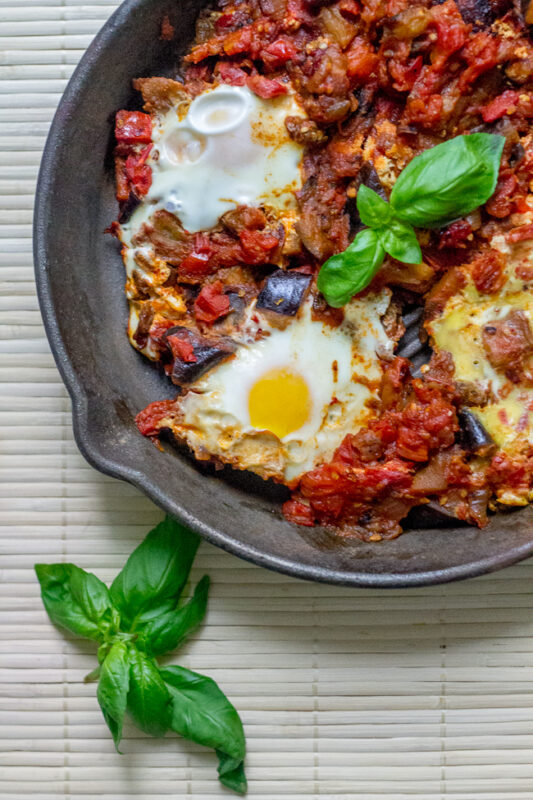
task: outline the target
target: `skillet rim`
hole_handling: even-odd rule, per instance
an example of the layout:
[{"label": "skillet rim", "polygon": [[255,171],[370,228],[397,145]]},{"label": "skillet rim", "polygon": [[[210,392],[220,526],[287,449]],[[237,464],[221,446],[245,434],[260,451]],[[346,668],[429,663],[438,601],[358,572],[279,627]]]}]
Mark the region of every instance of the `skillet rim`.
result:
[{"label": "skillet rim", "polygon": [[[89,78],[93,69],[97,69],[100,56],[112,42],[115,33],[139,7],[149,4],[150,0],[125,0],[110,17],[97,34],[82,57],[66,87],[52,121],[43,153],[37,182],[33,226],[33,250],[36,287],[44,326],[54,359],[72,401],[73,432],[78,447],[85,458],[93,467],[107,475],[124,480],[134,485],[161,508],[191,528],[207,541],[251,563],[297,578],[323,583],[364,588],[409,588],[440,584],[475,577],[502,569],[533,555],[533,540],[500,553],[453,566],[421,571],[378,573],[358,571],[349,572],[300,563],[295,560],[270,554],[224,533],[193,515],[175,501],[140,469],[128,464],[126,459],[111,459],[99,450],[93,442],[89,420],[89,400],[81,379],[74,369],[61,336],[48,273],[48,224],[51,218],[52,187],[54,174],[59,167],[63,130],[70,116],[69,111]],[[412,533],[422,533],[422,529],[413,528]]]}]

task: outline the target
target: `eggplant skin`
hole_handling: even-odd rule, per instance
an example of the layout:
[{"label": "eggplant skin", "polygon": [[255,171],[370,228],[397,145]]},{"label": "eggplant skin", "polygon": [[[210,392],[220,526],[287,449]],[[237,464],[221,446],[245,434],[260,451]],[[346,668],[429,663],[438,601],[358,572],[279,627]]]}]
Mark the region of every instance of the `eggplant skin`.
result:
[{"label": "eggplant skin", "polygon": [[191,384],[218,363],[232,356],[236,349],[235,344],[226,338],[207,338],[184,326],[174,326],[165,333],[165,340],[170,336],[176,336],[192,346],[195,361],[187,361],[176,356],[173,361],[171,376],[172,382],[181,387],[185,387]]},{"label": "eggplant skin", "polygon": [[297,312],[304,299],[313,276],[298,272],[278,270],[268,277],[257,299],[256,305],[257,309],[263,309],[287,316],[294,316]]},{"label": "eggplant skin", "polygon": [[513,7],[513,0],[457,0],[457,6],[465,22],[472,24],[477,28],[489,27],[497,18]]},{"label": "eggplant skin", "polygon": [[464,449],[471,453],[483,456],[489,454],[495,447],[495,443],[492,437],[475,414],[465,408],[458,411],[457,415],[460,427],[459,442]]},{"label": "eggplant skin", "polygon": [[141,200],[134,192],[130,192],[128,200],[120,203],[120,207],[119,211],[118,222],[122,224],[126,223],[130,218],[137,207],[141,204]]},{"label": "eggplant skin", "polygon": [[433,528],[467,526],[466,522],[458,519],[452,509],[442,506],[435,500],[431,500],[430,502],[422,504],[411,509],[406,519],[406,529],[413,528]]}]

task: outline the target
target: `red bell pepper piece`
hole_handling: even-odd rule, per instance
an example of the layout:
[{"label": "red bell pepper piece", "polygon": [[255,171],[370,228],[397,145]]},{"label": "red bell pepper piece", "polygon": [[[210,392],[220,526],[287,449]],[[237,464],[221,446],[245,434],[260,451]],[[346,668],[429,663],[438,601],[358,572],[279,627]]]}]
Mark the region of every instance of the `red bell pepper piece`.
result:
[{"label": "red bell pepper piece", "polygon": [[123,142],[129,144],[146,144],[151,142],[152,128],[152,121],[150,115],[137,111],[121,110],[117,112],[115,119],[115,135],[117,142]]}]

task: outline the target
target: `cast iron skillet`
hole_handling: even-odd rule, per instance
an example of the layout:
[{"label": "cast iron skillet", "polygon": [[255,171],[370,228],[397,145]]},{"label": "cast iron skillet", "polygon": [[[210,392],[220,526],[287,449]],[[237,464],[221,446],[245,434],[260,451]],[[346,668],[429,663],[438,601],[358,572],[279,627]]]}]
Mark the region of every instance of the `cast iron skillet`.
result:
[{"label": "cast iron skillet", "polygon": [[[116,216],[112,172],[112,118],[115,111],[138,102],[131,88],[132,77],[170,73],[193,37],[195,20],[202,3],[193,0],[145,0],[128,0],[117,10],[89,48],[69,84],[54,119],[43,158],[37,192],[34,249],[37,285],[46,331],[57,363],[72,398],[75,436],[83,455],[100,471],[132,482],[162,507],[216,545],[257,564],[310,580],[369,587],[402,587],[444,582],[474,576],[501,568],[533,554],[533,508],[496,516],[484,531],[464,526],[414,528],[393,542],[367,543],[342,539],[322,529],[300,528],[287,523],[279,512],[284,491],[244,473],[217,471],[196,465],[186,453],[169,444],[162,453],[136,431],[134,415],[152,400],[174,396],[173,388],[150,363],[131,348],[125,334],[127,308],[123,291],[124,273],[116,242],[103,231]],[[166,13],[177,29],[174,42],[159,41],[160,23]]]}]

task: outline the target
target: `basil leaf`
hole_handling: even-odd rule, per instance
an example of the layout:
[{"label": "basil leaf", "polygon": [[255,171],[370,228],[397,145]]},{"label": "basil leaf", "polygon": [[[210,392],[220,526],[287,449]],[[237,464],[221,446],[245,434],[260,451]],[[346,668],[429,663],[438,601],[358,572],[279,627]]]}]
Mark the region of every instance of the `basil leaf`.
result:
[{"label": "basil leaf", "polygon": [[119,752],[119,744],[122,737],[123,720],[126,709],[129,684],[129,655],[128,648],[125,643],[120,641],[113,644],[100,667],[100,674],[97,692],[97,698],[106,722],[112,734],[117,752]]},{"label": "basil leaf", "polygon": [[127,699],[127,710],[139,728],[150,735],[155,736],[162,736],[169,728],[171,716],[171,698],[155,662],[132,646],[129,656],[130,665],[129,680],[129,689]]},{"label": "basil leaf", "polygon": [[151,531],[131,555],[110,588],[111,599],[120,612],[125,628],[132,630],[134,623],[157,613],[170,610],[177,602],[187,580],[199,543],[199,536],[168,516]]},{"label": "basil leaf", "polygon": [[404,263],[411,264],[419,264],[422,260],[422,253],[412,226],[397,219],[392,218],[387,227],[376,229],[379,240],[385,251],[394,258]]},{"label": "basil leaf", "polygon": [[107,586],[94,575],[72,564],[65,564],[36,564],[35,569],[40,584],[43,603],[50,618],[54,624],[61,626],[76,634],[101,642],[119,625],[119,614],[113,609]]},{"label": "basil leaf", "polygon": [[173,609],[149,621],[138,629],[141,636],[138,644],[150,655],[154,656],[161,655],[177,648],[183,641],[201,622],[206,612],[208,594],[210,581],[208,576],[204,576],[197,585],[192,598],[181,609]]},{"label": "basil leaf", "polygon": [[414,158],[400,174],[392,190],[390,201],[394,211],[399,218],[419,227],[441,227],[465,216],[488,200],[495,190],[505,140],[503,136],[485,133],[476,133],[458,136],[427,150]]},{"label": "basil leaf", "polygon": [[356,203],[360,218],[363,224],[371,228],[378,228],[387,224],[392,216],[392,210],[389,203],[384,200],[372,189],[362,183],[357,192]]},{"label": "basil leaf", "polygon": [[220,760],[219,772],[220,780],[232,789],[240,783],[241,789],[236,791],[246,791],[246,785],[242,766],[245,755],[245,743],[243,727],[238,713],[218,686],[212,679],[178,666],[171,666],[161,670],[161,675],[172,698],[172,714],[170,726],[174,731],[186,738],[216,750]]},{"label": "basil leaf", "polygon": [[368,285],[383,262],[385,251],[375,231],[370,229],[365,229],[357,234],[353,241],[344,252],[330,257],[323,265],[318,275],[317,286],[330,306],[337,308],[346,304],[352,296],[363,289]]},{"label": "basil leaf", "polygon": [[244,761],[237,759],[233,759],[226,754],[219,750],[215,750],[219,761],[218,772],[220,782],[225,786],[238,794],[244,795],[247,790],[247,781],[244,769]]}]

